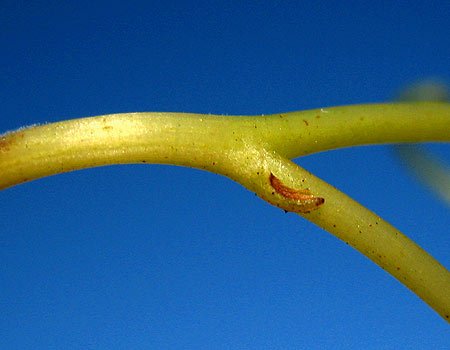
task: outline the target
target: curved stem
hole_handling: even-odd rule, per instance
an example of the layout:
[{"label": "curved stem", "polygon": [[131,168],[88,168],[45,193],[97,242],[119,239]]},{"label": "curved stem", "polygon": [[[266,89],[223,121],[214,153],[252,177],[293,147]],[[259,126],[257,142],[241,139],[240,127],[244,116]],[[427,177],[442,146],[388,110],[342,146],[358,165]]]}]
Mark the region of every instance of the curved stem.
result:
[{"label": "curved stem", "polygon": [[170,113],[128,113],[71,120],[23,129],[0,136],[0,189],[45,176],[84,168],[121,163],[160,163],[181,165],[209,169],[225,156],[224,152],[231,148],[242,148],[242,132],[238,132],[235,138],[232,131],[224,133],[224,128],[239,130],[240,126],[232,127],[238,118],[219,118],[212,116]]},{"label": "curved stem", "polygon": [[326,198],[325,204],[320,209],[309,214],[300,214],[353,247],[384,269],[415,293],[448,322],[450,323],[450,272],[419,246],[391,225],[366,208],[328,184],[311,175],[310,186],[312,192],[317,193]]},{"label": "curved stem", "polygon": [[288,159],[316,152],[343,147],[377,143],[402,142],[450,141],[450,103],[408,103],[338,107],[318,110],[256,117],[233,117],[172,113],[137,113],[103,116],[67,121],[24,129],[0,136],[0,189],[41,177],[83,168],[120,163],[162,163],[196,167],[230,177],[272,204],[284,210],[296,212],[332,233],[364,254],[406,285],[448,321],[450,312],[450,273],[422,249],[393,227],[343,194],[296,165]]},{"label": "curved stem", "polygon": [[[246,159],[241,162],[247,166],[237,168],[233,178],[268,202],[284,210],[295,212],[336,236],[360,252],[388,272],[415,293],[446,320],[450,324],[450,272],[419,246],[391,225],[349,197],[297,165],[274,152],[260,150],[248,153],[253,155],[254,159]],[[287,198],[274,187],[270,180],[271,174],[275,174],[287,187],[300,190],[306,189],[313,195],[322,197],[326,200],[318,205],[319,210],[313,210],[317,203]]]},{"label": "curved stem", "polygon": [[233,168],[227,160],[230,154],[246,150],[249,144],[274,150],[288,159],[325,150],[367,144],[400,142],[450,141],[450,103],[414,103],[349,106],[265,116],[222,116],[174,113],[134,113],[110,115],[72,120],[23,129],[0,136],[0,189],[41,177],[83,168],[121,163],[167,163],[195,167],[226,175],[231,169],[223,168],[224,163]]}]

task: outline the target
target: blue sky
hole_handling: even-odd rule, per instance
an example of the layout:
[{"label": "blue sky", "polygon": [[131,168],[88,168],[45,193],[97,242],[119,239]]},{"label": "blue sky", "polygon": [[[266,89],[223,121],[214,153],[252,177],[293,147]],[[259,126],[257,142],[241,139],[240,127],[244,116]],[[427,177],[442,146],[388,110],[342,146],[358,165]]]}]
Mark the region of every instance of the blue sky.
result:
[{"label": "blue sky", "polygon": [[[90,169],[37,180],[0,192],[0,349],[447,349],[450,339],[448,324],[406,288],[358,252],[302,218],[272,207],[229,179],[195,169],[141,164]],[[436,76],[449,84],[450,33],[448,24],[450,5],[448,1],[356,1],[264,2],[98,1],[56,2],[3,0],[0,5],[0,42],[3,48],[0,58],[0,132],[27,125],[103,114],[140,111],[165,111],[224,114],[266,114],[330,106],[391,100],[405,85]],[[298,163],[378,213],[436,257],[445,266],[450,267],[449,211],[400,164],[388,145],[340,150],[299,158]],[[449,161],[448,145],[428,145],[431,149]]]}]

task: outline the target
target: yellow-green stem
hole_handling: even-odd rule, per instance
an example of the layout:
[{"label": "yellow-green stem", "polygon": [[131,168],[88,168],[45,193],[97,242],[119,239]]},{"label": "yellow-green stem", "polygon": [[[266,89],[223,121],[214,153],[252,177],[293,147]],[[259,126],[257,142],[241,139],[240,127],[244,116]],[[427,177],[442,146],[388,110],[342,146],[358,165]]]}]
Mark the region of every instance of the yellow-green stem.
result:
[{"label": "yellow-green stem", "polygon": [[368,210],[290,161],[289,159],[312,153],[344,147],[380,143],[405,142],[450,141],[450,103],[404,103],[339,107],[300,112],[248,117],[169,113],[135,113],[111,115],[73,120],[24,129],[0,136],[0,189],[49,175],[90,167],[122,163],[161,163],[195,167],[230,177],[272,204],[285,210],[296,212],[339,237],[378,264],[413,291],[450,323],[450,273],[429,255],[396,229]]}]

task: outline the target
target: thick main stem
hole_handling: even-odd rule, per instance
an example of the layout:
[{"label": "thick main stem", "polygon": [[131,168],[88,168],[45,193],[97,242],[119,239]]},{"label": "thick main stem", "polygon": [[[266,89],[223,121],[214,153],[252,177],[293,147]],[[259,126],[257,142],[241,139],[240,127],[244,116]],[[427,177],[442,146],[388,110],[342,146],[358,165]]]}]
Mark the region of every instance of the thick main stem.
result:
[{"label": "thick main stem", "polygon": [[122,163],[167,163],[195,167],[225,174],[233,170],[220,165],[234,166],[227,161],[230,153],[234,154],[247,151],[249,145],[257,145],[272,149],[284,157],[289,159],[321,151],[366,144],[404,142],[450,141],[450,103],[418,103],[348,106],[265,116],[222,116],[176,113],[128,113],[78,119],[23,129],[0,136],[0,189],[41,177],[83,168]]},{"label": "thick main stem", "polygon": [[[83,168],[120,163],[166,163],[200,168],[230,177],[272,204],[285,210],[297,212],[351,245],[393,275],[419,296],[448,321],[450,312],[450,273],[422,249],[393,227],[359,204],[288,160],[294,157],[331,149],[366,144],[400,142],[450,141],[450,103],[410,103],[340,107],[259,117],[229,117],[205,115],[166,113],[137,113],[87,118],[28,128],[0,136],[0,189],[42,177]],[[274,189],[274,177],[281,185]],[[304,200],[296,194],[307,194]],[[302,214],[316,208],[320,208],[307,214]]]}]

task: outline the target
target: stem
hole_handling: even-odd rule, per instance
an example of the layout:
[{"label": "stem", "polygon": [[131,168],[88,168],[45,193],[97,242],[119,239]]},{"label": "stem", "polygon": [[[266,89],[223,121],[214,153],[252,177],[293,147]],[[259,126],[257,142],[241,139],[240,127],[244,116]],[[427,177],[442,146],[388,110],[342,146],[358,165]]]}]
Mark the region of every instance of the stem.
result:
[{"label": "stem", "polygon": [[377,143],[443,141],[450,141],[450,103],[405,103],[374,105],[350,106],[256,117],[219,116],[175,113],[136,113],[111,115],[79,119],[23,129],[0,136],[0,189],[42,177],[83,168],[122,163],[161,163],[195,167],[228,176],[270,203],[287,211],[296,212],[332,233],[358,250],[390,273],[419,296],[449,322],[450,306],[450,273],[417,245],[380,218],[348,197],[288,160],[303,155],[343,147]]},{"label": "stem", "polygon": [[391,225],[369,210],[328,184],[315,178],[310,180],[310,187],[313,192],[319,193],[326,198],[326,202],[320,209],[309,214],[300,214],[353,247],[380,266],[406,286],[417,295],[446,320],[450,324],[450,272],[419,246]]},{"label": "stem", "polygon": [[[413,103],[349,106],[265,116],[243,117],[172,113],[134,113],[110,115],[72,120],[24,129],[0,136],[0,189],[45,176],[90,167],[122,163],[162,163],[195,167],[226,175],[231,169],[221,166],[227,162],[229,154],[244,152],[249,144],[261,146],[274,150],[289,159],[321,151],[357,145],[394,142],[450,141],[450,103]],[[227,166],[233,168],[228,162]]]},{"label": "stem", "polygon": [[[384,269],[415,293],[446,320],[450,324],[450,272],[419,246],[391,225],[366,208],[349,197],[294,163],[273,152],[254,152],[255,160],[247,160],[242,163],[255,165],[251,167],[237,168],[237,175],[232,177],[266,201],[287,211],[293,211],[316,224],[334,235],[354,248]],[[274,188],[270,186],[269,178],[271,173],[275,173],[281,180],[291,187],[299,189],[308,188],[311,192],[325,198],[325,203],[316,210],[304,213],[302,204],[285,198],[281,195],[274,193]],[[263,163],[256,159],[264,159]]]},{"label": "stem", "polygon": [[273,130],[262,138],[282,155],[289,159],[323,151],[353,146],[387,143],[438,142],[450,142],[450,104],[437,102],[411,102],[409,103],[397,103],[370,105],[360,105],[325,108],[315,110],[296,112],[278,115],[281,121],[271,119],[268,129]]}]

